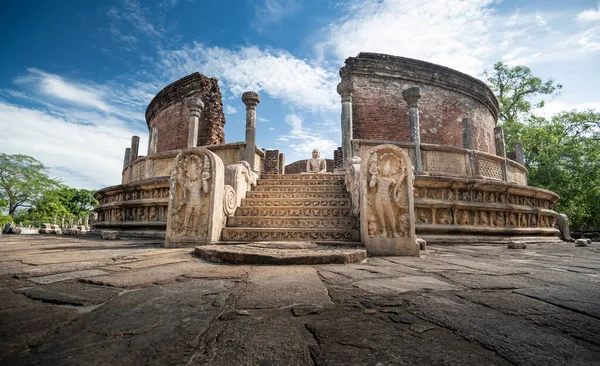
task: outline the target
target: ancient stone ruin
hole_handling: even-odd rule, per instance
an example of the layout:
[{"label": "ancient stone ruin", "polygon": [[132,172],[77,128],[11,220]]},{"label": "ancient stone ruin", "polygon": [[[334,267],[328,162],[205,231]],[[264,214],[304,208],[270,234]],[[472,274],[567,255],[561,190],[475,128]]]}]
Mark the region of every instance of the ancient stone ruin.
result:
[{"label": "ancient stone ruin", "polygon": [[481,81],[451,69],[422,61],[380,54],[362,53],[348,59],[340,71],[341,81],[337,90],[341,97],[342,146],[333,152],[334,160],[320,158],[317,145],[312,158],[291,164],[294,174],[285,171],[285,157],[276,150],[266,151],[256,147],[256,118],[260,95],[252,91],[241,95],[246,108],[246,137],[244,142],[225,143],[223,128],[225,121],[217,80],[195,73],[176,81],[159,92],[147,108],[146,117],[150,135],[147,156],[139,156],[139,137],[135,136],[125,153],[121,185],[103,188],[95,194],[99,202],[93,232],[105,236],[164,238],[166,247],[193,246],[205,259],[238,263],[318,263],[360,261],[367,255],[403,255],[418,256],[425,243],[463,243],[560,242],[554,208],[559,198],[554,192],[527,186],[527,172],[517,145],[514,155],[506,151],[502,129],[497,126],[498,103],[490,89]]}]

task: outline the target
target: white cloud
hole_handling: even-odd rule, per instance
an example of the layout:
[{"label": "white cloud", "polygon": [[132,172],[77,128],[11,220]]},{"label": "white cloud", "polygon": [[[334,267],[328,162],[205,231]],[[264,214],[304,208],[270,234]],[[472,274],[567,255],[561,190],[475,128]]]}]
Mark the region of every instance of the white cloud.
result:
[{"label": "white cloud", "polygon": [[265,0],[262,2],[256,2],[255,9],[255,18],[253,22],[254,26],[261,32],[264,28],[264,27],[270,24],[279,22],[297,11],[300,7],[300,3],[295,0]]},{"label": "white cloud", "polygon": [[17,83],[23,83],[33,85],[35,90],[48,96],[54,97],[69,103],[74,104],[91,107],[102,111],[109,112],[110,108],[103,99],[104,93],[100,90],[94,87],[67,82],[62,78],[56,75],[46,73],[40,70],[33,68],[28,68],[29,75],[17,79]]},{"label": "white cloud", "polygon": [[598,9],[589,9],[581,12],[577,15],[576,19],[581,22],[589,22],[596,21],[600,20],[600,3],[599,1],[597,8]]},{"label": "white cloud", "polygon": [[582,111],[589,109],[595,109],[596,111],[600,111],[600,100],[595,102],[573,103],[569,103],[565,101],[555,100],[546,103],[544,107],[540,109],[540,114],[545,117],[548,118],[558,113],[565,111],[569,111],[575,109]]},{"label": "white cloud", "polygon": [[244,92],[250,90],[263,93],[299,108],[314,110],[333,110],[339,107],[338,97],[335,90],[339,77],[335,68],[326,68],[306,60],[299,59],[284,50],[263,49],[256,47],[244,47],[234,50],[217,47],[208,47],[202,44],[196,43],[177,50],[160,50],[160,63],[168,78],[172,80],[177,79],[196,71],[212,77],[218,77],[223,90],[239,97]]},{"label": "white cloud", "polygon": [[225,108],[225,113],[231,114],[235,114],[238,113],[238,109],[237,108],[230,105],[226,105]]},{"label": "white cloud", "polygon": [[286,153],[286,160],[291,162],[310,157],[312,150],[316,148],[320,150],[322,157],[328,157],[337,148],[338,144],[331,136],[336,134],[335,129],[323,128],[324,124],[313,124],[309,127],[304,125],[304,120],[297,114],[293,113],[286,116],[285,119],[286,124],[290,126],[290,130],[287,134],[279,136],[277,140],[282,143],[284,143],[289,150]]},{"label": "white cloud", "polygon": [[[120,183],[124,149],[130,145],[130,137],[137,132],[120,120],[93,113],[85,113],[78,116],[74,111],[65,111],[68,118],[45,111],[21,107],[0,101],[0,128],[11,133],[0,134],[0,144],[3,153],[14,154],[19,153],[32,156],[49,167],[51,176],[60,176],[65,184],[79,188],[99,188]],[[142,141],[140,145],[141,154],[146,143]],[[86,121],[74,120],[78,117],[83,117]]]},{"label": "white cloud", "polygon": [[578,40],[578,43],[581,47],[581,52],[589,52],[600,51],[600,26],[596,26],[588,30],[581,34]]},{"label": "white cloud", "polygon": [[483,69],[483,59],[489,53],[490,47],[488,31],[488,21],[491,11],[492,0],[435,0],[424,2],[420,0],[362,0],[352,2],[347,6],[341,20],[330,25],[328,31],[328,39],[316,47],[326,54],[330,49],[339,61],[362,52],[372,52],[392,54],[421,59],[457,69],[475,75]]}]

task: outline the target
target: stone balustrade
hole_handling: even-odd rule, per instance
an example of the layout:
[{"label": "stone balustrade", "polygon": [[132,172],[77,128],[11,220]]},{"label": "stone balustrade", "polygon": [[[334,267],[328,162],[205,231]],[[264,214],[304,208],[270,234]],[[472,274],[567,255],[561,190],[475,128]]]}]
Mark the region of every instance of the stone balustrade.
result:
[{"label": "stone balustrade", "polygon": [[[527,168],[515,161],[484,152],[457,147],[421,143],[422,163],[422,175],[470,178],[503,181],[502,165],[506,163],[507,182],[515,183],[521,185],[527,185]],[[362,156],[375,146],[383,144],[393,144],[405,150],[411,159],[412,164],[415,164],[415,144],[410,142],[403,142],[380,140],[367,140],[357,139],[352,141],[354,156]]]},{"label": "stone balustrade", "polygon": [[[129,163],[122,171],[122,184],[129,184],[159,177],[166,177],[170,176],[173,166],[175,157],[183,150],[174,150],[170,151],[157,153],[151,156],[139,157],[134,161]],[[225,166],[244,160],[245,142],[237,142],[215,145],[206,146],[204,147],[213,152],[222,159]],[[264,151],[255,147],[255,158],[253,170],[257,172],[261,171],[262,166],[264,162]]]}]

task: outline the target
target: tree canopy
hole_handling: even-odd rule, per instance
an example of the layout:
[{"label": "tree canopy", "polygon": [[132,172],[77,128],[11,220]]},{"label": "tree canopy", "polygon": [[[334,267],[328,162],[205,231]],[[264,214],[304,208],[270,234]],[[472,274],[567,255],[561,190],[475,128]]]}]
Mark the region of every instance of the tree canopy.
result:
[{"label": "tree canopy", "polygon": [[13,220],[20,222],[28,222],[36,225],[45,222],[50,222],[54,216],[74,217],[87,215],[99,203],[93,198],[94,191],[90,190],[71,188],[48,176],[47,170],[42,163],[30,156],[18,154],[12,155],[0,153],[0,226]]},{"label": "tree canopy", "polygon": [[510,67],[501,63],[495,63],[493,71],[484,73],[487,83],[496,94],[500,105],[499,121],[504,130],[508,149],[518,141],[522,142],[526,167],[529,171],[528,183],[533,186],[552,190],[560,195],[561,200],[556,210],[566,213],[575,229],[587,226],[598,228],[600,223],[600,113],[593,110],[579,111],[564,111],[549,118],[536,115],[535,109],[544,106],[543,96],[554,96],[563,87],[552,79],[544,81],[532,75],[531,70],[524,66]]},{"label": "tree canopy", "polygon": [[8,214],[13,216],[16,210],[21,207],[26,207],[36,200],[40,198],[45,191],[58,187],[59,182],[49,177],[43,164],[32,157],[19,154],[11,155],[0,153],[0,200],[4,201],[8,203]]}]

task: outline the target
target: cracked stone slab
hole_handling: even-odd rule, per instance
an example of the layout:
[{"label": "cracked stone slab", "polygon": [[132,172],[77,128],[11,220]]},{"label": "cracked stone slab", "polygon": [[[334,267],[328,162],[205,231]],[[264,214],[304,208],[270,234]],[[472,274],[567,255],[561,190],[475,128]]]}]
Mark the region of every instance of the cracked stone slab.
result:
[{"label": "cracked stone slab", "polygon": [[238,301],[237,307],[242,309],[265,308],[279,308],[302,304],[319,305],[325,306],[332,305],[327,289],[320,279],[315,268],[295,266],[279,267],[270,266],[268,267],[258,267],[252,268],[249,274],[247,287],[242,293]]},{"label": "cracked stone slab", "polygon": [[197,263],[197,267],[193,270],[184,274],[185,277],[192,278],[239,278],[243,277],[247,275],[250,268],[249,266],[231,265],[220,264],[202,263]]},{"label": "cracked stone slab", "polygon": [[440,274],[449,280],[462,286],[474,289],[514,289],[537,286],[543,285],[544,283],[540,281],[520,275],[491,275],[482,273],[476,274],[468,274],[452,273],[451,272]]},{"label": "cracked stone slab", "polygon": [[432,277],[424,276],[406,276],[405,277],[377,278],[360,280],[354,283],[354,286],[372,293],[381,294],[395,294],[405,292],[420,291],[443,290],[456,290],[457,287],[448,283],[444,282]]},{"label": "cracked stone slab", "polygon": [[[513,291],[500,291],[496,292],[482,291],[469,291],[457,294],[460,298],[467,299],[471,302],[495,309],[505,314],[522,317],[533,322],[538,325],[554,330],[560,333],[565,333],[570,335],[574,338],[583,340],[597,346],[600,346],[600,338],[598,336],[600,333],[600,320],[592,317],[565,309],[537,299],[519,294]],[[596,352],[600,354],[600,347],[599,347]]]},{"label": "cracked stone slab", "polygon": [[480,346],[475,346],[452,332],[440,327],[427,327],[421,322],[420,332],[406,330],[410,325],[393,323],[386,314],[369,315],[358,309],[349,309],[339,307],[304,319],[306,328],[317,343],[311,347],[311,355],[315,365],[345,366],[350,365],[510,365],[505,360]]},{"label": "cracked stone slab", "polygon": [[153,284],[162,284],[175,281],[177,277],[194,272],[201,263],[197,261],[191,262],[182,262],[164,265],[143,268],[121,272],[117,272],[103,276],[87,277],[81,280],[93,284],[110,286],[115,287],[130,288],[151,286]]},{"label": "cracked stone slab", "polygon": [[[76,310],[32,300],[25,296],[8,291],[1,291],[0,296],[1,300],[0,305],[0,353],[0,360],[5,361],[10,357],[18,355],[26,349],[28,344],[35,344],[37,340],[69,321],[73,319],[78,315]],[[5,364],[11,364],[9,361]]]},{"label": "cracked stone slab", "polygon": [[47,276],[38,277],[34,277],[28,278],[28,280],[39,284],[47,284],[69,280],[77,279],[86,277],[99,276],[108,274],[110,273],[105,271],[99,270],[85,270],[81,271],[78,271],[61,273]]},{"label": "cracked stone slab", "polygon": [[290,320],[288,315],[282,316],[279,312],[275,314],[271,311],[264,314],[253,310],[249,316],[235,317],[230,320],[216,323],[206,337],[204,342],[192,359],[191,365],[222,365],[226,366],[235,365],[313,365],[310,352],[305,340],[303,327],[293,324]]},{"label": "cracked stone slab", "polygon": [[15,292],[26,296],[34,300],[56,304],[63,304],[79,306],[85,306],[101,304],[117,296],[120,292],[119,290],[112,288],[93,286],[75,282],[69,283],[55,283],[45,286],[40,286],[17,290]]},{"label": "cracked stone slab", "polygon": [[600,287],[592,283],[580,282],[576,288],[563,286],[554,286],[520,289],[514,292],[527,296],[567,309],[581,313],[600,319]]},{"label": "cracked stone slab", "polygon": [[499,355],[514,364],[531,365],[536,364],[563,366],[568,359],[569,365],[584,365],[597,364],[597,355],[560,333],[551,332],[547,329],[524,321],[520,318],[504,314],[499,311],[483,306],[455,299],[438,296],[431,294],[420,294],[410,299],[409,311],[422,319],[442,325],[447,328],[454,331],[469,340],[483,345],[489,349],[493,349]]},{"label": "cracked stone slab", "polygon": [[207,331],[222,308],[212,305],[218,294],[230,292],[233,287],[232,283],[220,280],[192,280],[187,282],[159,286],[128,292],[116,298],[92,312],[86,313],[55,331],[52,337],[45,338],[31,351],[19,357],[6,360],[9,364],[81,365],[85,364],[128,365],[178,365],[187,363],[199,344],[199,336]]}]

